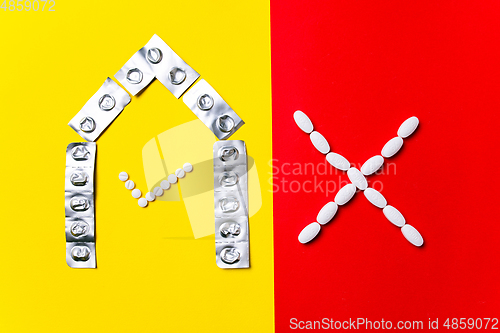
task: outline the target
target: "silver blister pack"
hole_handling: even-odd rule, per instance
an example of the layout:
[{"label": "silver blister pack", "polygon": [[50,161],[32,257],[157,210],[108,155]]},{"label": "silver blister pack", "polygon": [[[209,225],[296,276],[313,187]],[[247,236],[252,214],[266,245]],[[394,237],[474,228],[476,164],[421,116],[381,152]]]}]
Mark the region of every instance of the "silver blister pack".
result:
[{"label": "silver blister pack", "polygon": [[66,245],[66,260],[68,265],[73,268],[96,268],[95,241],[94,175],[96,151],[96,144],[92,142],[79,142],[75,143],[71,143],[67,146],[66,153],[65,188],[65,223]]},{"label": "silver blister pack", "polygon": [[132,56],[119,71],[115,74],[115,78],[123,85],[128,92],[134,96],[144,89],[152,82],[155,77],[155,75],[149,63],[146,59],[147,54],[147,50],[144,46]]},{"label": "silver blister pack", "polygon": [[221,268],[249,268],[249,262],[248,196],[248,171],[246,147],[244,141],[219,141],[214,143],[213,150],[214,174],[214,204],[215,226],[216,260],[217,265]]},{"label": "silver blister pack", "polygon": [[219,174],[219,177],[214,179],[214,192],[238,192],[243,186],[243,188],[247,187],[248,181],[247,176],[248,178],[246,167],[242,165],[235,167],[227,171],[225,167],[215,165],[214,168],[215,173]]},{"label": "silver blister pack", "polygon": [[72,128],[84,139],[88,141],[95,141],[101,134],[113,121],[122,111],[126,105],[130,103],[131,99],[127,92],[111,79],[108,77],[104,83],[69,123],[68,125]]},{"label": "silver blister pack", "polygon": [[150,65],[156,77],[176,98],[180,98],[189,87],[198,79],[200,75],[172,50],[160,37],[155,34],[145,46],[146,58]]},{"label": "silver blister pack", "polygon": [[66,260],[69,266],[73,268],[96,268],[95,243],[89,242],[82,243],[78,242],[66,242]]},{"label": "silver blister pack", "polygon": [[95,242],[95,232],[94,217],[82,217],[78,218],[66,218],[65,232],[66,234],[66,242]]},{"label": "silver blister pack", "polygon": [[249,268],[249,242],[231,243],[216,243],[216,262],[218,267],[231,269],[234,268]]},{"label": "silver blister pack", "polygon": [[78,217],[94,216],[94,199],[93,192],[90,191],[86,192],[76,192],[69,188],[65,193],[65,213],[67,218]]},{"label": "silver blister pack", "polygon": [[239,217],[223,218],[217,218],[215,222],[215,239],[217,243],[231,243],[248,242],[248,218],[245,216],[237,216]]},{"label": "silver blister pack", "polygon": [[216,136],[220,140],[227,139],[242,126],[244,122],[211,86],[203,79],[202,79],[192,87],[183,97],[183,101],[188,107]]}]

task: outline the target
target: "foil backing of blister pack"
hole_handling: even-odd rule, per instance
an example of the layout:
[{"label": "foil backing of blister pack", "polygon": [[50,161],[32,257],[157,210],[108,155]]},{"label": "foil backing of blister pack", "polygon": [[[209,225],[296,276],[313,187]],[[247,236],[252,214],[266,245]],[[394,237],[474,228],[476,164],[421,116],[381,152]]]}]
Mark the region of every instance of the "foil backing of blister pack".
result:
[{"label": "foil backing of blister pack", "polygon": [[234,141],[216,141],[213,147],[214,177],[214,202],[216,261],[219,268],[249,268],[249,262],[248,196],[248,171],[246,147],[244,141]]},{"label": "foil backing of blister pack", "polygon": [[65,223],[66,245],[66,260],[69,267],[76,268],[96,268],[95,239],[94,177],[96,150],[96,144],[92,142],[79,142],[75,143],[70,143],[67,147],[66,154],[65,191]]},{"label": "foil backing of blister pack", "polygon": [[160,37],[155,34],[145,46],[146,54],[146,58],[150,65],[156,77],[176,98],[180,98],[189,87],[201,76],[192,68],[167,45]]},{"label": "foil backing of blister pack", "polygon": [[128,92],[134,96],[136,95],[149,85],[155,77],[155,75],[149,63],[146,59],[147,50],[144,46],[132,56],[119,71],[115,74],[115,78],[123,85]]},{"label": "foil backing of blister pack", "polygon": [[130,103],[131,99],[127,92],[116,83],[108,77],[104,83],[69,123],[68,125],[72,128],[84,139],[88,141],[95,141],[101,134],[114,120],[122,111],[126,105]]},{"label": "foil backing of blister pack", "polygon": [[167,45],[160,37],[155,34],[148,42],[148,43],[133,55],[129,61],[115,74],[115,78],[134,96],[144,89],[156,78],[177,98],[180,98],[189,87],[201,76],[192,68]]},{"label": "foil backing of blister pack", "polygon": [[203,79],[202,79],[192,87],[183,97],[183,101],[188,107],[216,136],[220,140],[227,139],[245,123],[243,121],[215,90]]}]

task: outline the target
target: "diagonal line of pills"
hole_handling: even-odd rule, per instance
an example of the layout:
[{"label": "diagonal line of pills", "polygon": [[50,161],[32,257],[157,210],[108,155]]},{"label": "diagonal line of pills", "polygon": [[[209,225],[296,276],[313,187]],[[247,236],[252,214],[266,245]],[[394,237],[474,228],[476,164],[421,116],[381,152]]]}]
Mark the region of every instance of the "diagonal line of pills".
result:
[{"label": "diagonal line of pills", "polygon": [[403,144],[403,139],[411,135],[418,128],[419,121],[417,117],[411,117],[404,121],[398,130],[397,136],[388,141],[384,146],[380,155],[373,156],[366,161],[359,170],[355,167],[351,167],[349,161],[341,155],[330,151],[330,146],[326,139],[319,132],[314,131],[314,127],[308,116],[303,112],[299,110],[293,114],[295,122],[301,130],[310,135],[311,142],[318,151],[325,155],[328,162],[336,168],[342,171],[346,171],[349,179],[351,183],[344,186],[337,192],[334,200],[327,203],[320,211],[317,217],[317,221],[306,226],[301,232],[298,237],[299,242],[303,243],[307,243],[314,239],[319,233],[322,226],[331,221],[338,211],[338,206],[344,205],[350,201],[358,189],[362,191],[369,202],[381,209],[388,220],[401,229],[403,235],[410,243],[418,247],[422,246],[424,241],[420,233],[412,226],[406,223],[404,216],[394,207],[387,204],[385,197],[378,191],[369,187],[365,176],[371,175],[381,168],[384,163],[384,158],[389,158],[395,155],[401,148]]},{"label": "diagonal line of pills", "polygon": [[172,185],[177,183],[179,179],[185,178],[187,172],[188,173],[193,172],[193,167],[191,163],[185,163],[182,168],[177,169],[174,174],[170,174],[167,178],[160,183],[160,187],[155,187],[152,192],[147,192],[143,199],[141,190],[135,187],[134,181],[129,179],[128,173],[124,171],[119,173],[119,179],[125,183],[125,188],[131,191],[132,196],[136,199],[138,199],[138,205],[143,208],[147,207],[149,202],[155,201],[156,197],[161,197],[165,191],[170,189]]}]

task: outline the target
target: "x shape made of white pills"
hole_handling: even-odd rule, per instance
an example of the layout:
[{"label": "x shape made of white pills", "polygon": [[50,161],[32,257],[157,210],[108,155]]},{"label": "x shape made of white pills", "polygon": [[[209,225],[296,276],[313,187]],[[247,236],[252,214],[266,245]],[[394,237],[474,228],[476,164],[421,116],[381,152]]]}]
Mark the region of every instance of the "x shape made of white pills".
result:
[{"label": "x shape made of white pills", "polygon": [[336,153],[330,151],[330,146],[326,139],[319,132],[315,131],[312,123],[308,116],[303,112],[298,110],[293,115],[295,122],[301,130],[310,135],[311,142],[318,151],[325,155],[328,162],[336,168],[342,171],[346,171],[349,179],[351,183],[344,186],[337,192],[334,200],[327,203],[320,211],[317,217],[317,221],[306,226],[301,232],[298,237],[299,242],[304,243],[309,242],[317,236],[321,230],[321,226],[331,221],[337,212],[339,206],[344,205],[352,199],[358,189],[364,192],[365,197],[375,206],[381,209],[388,220],[395,225],[401,228],[402,233],[407,240],[412,244],[418,247],[422,246],[424,241],[419,232],[412,226],[406,223],[404,216],[393,206],[387,205],[387,201],[381,193],[374,189],[369,187],[365,176],[369,176],[381,168],[384,162],[384,158],[389,158],[395,155],[401,148],[403,144],[403,139],[408,137],[414,132],[419,123],[418,117],[411,117],[404,121],[398,130],[397,136],[388,141],[384,146],[380,155],[373,156],[362,165],[361,170],[351,166],[348,160],[344,157]]}]

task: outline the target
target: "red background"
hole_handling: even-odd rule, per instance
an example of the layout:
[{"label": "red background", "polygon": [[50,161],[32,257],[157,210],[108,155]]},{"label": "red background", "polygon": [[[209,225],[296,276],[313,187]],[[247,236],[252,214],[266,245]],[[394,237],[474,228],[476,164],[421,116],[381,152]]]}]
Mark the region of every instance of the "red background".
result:
[{"label": "red background", "polygon": [[[274,196],[275,286],[276,332],[289,331],[290,318],[305,320],[364,318],[372,320],[424,320],[440,318],[440,326],[447,317],[500,317],[499,263],[500,235],[498,190],[498,140],[500,60],[500,1],[297,1],[271,0],[273,111],[273,150],[274,166],[279,169],[286,163],[324,163],[325,157],[313,148],[308,136],[295,125],[292,115],[297,108],[309,115],[316,129],[326,137],[334,151],[343,155],[351,162],[358,164],[377,154],[388,140],[395,136],[399,125],[411,115],[420,118],[420,127],[404,144],[402,150],[388,161],[396,163],[396,172],[368,177],[383,182],[383,194],[423,236],[425,242],[422,248],[415,247],[405,240],[399,229],[387,221],[381,210],[370,204],[361,193],[339,211],[333,221],[323,227],[318,238],[306,245],[299,244],[297,237],[303,227],[314,221],[319,210],[336,193],[285,193],[281,187]],[[285,175],[279,171],[274,182],[313,179],[314,175]],[[318,180],[339,180],[339,176],[316,175]]]}]

